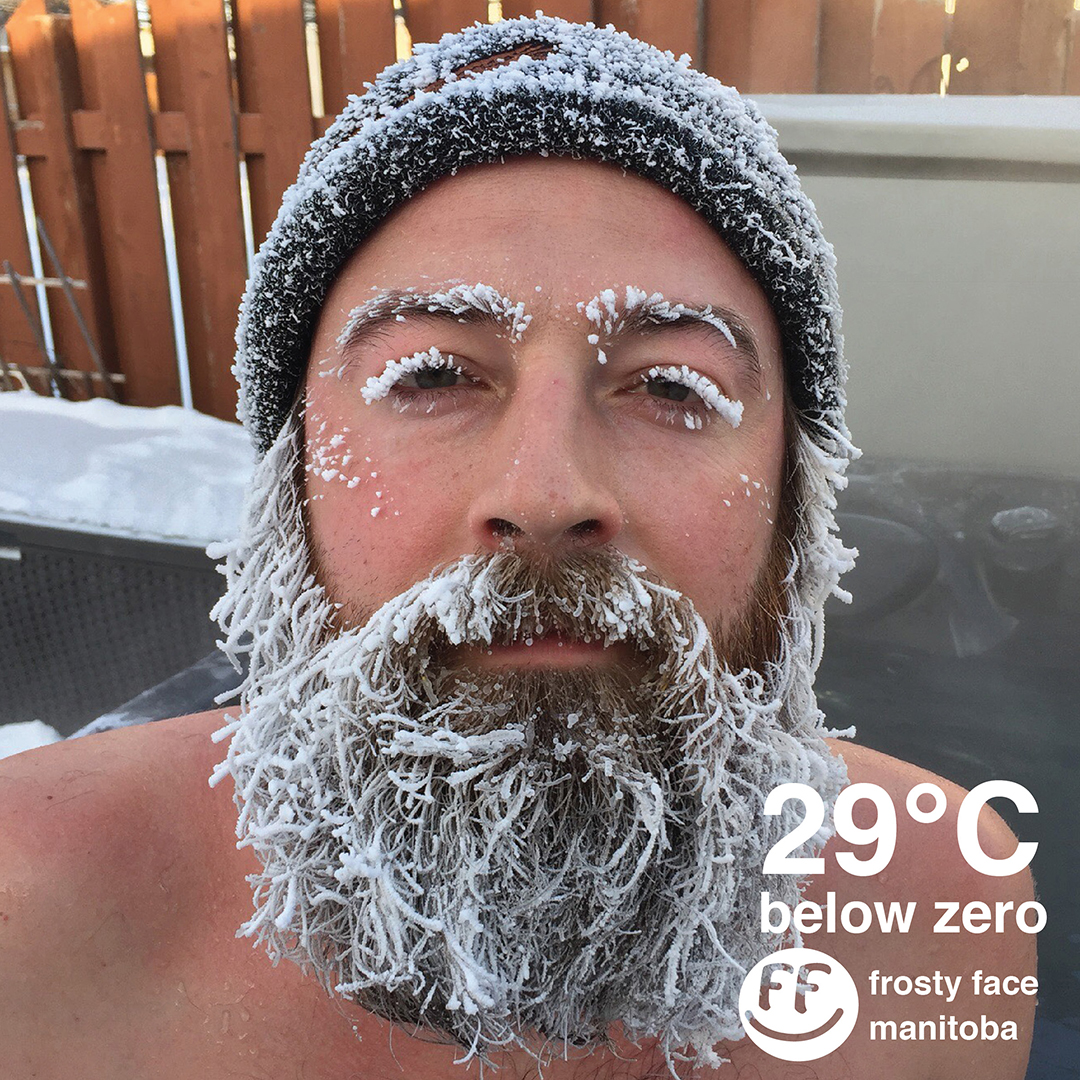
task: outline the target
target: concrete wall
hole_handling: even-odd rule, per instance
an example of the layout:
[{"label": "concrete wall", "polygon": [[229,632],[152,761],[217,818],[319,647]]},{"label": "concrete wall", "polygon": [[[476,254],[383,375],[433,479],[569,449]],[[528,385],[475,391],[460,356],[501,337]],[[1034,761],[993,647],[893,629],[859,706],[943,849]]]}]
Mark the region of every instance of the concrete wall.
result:
[{"label": "concrete wall", "polygon": [[872,98],[758,98],[764,112],[780,133],[781,147],[796,165],[837,253],[849,374],[849,422],[855,439],[867,452],[1021,472],[1080,476],[1080,101],[1065,99],[892,98],[884,95]]}]

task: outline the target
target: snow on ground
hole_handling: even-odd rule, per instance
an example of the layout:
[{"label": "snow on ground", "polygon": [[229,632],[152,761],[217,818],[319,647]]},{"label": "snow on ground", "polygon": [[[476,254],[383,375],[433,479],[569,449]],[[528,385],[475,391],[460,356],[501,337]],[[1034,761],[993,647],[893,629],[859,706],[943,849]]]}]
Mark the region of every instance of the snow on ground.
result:
[{"label": "snow on ground", "polygon": [[29,722],[0,724],[0,759],[22,752],[59,741],[62,737],[54,728],[38,720],[28,721]]},{"label": "snow on ground", "polygon": [[146,408],[122,406],[104,398],[78,402],[43,397],[28,391],[0,392],[0,456],[13,466],[0,471],[0,520],[189,545],[198,547],[236,535],[242,496],[254,464],[249,438],[240,426],[177,407]]}]

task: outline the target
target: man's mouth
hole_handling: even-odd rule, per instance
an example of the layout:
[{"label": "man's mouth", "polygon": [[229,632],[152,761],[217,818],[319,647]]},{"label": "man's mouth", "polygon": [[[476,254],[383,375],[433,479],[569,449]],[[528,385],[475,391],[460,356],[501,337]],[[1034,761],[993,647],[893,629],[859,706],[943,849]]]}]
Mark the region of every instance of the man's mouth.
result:
[{"label": "man's mouth", "polygon": [[532,668],[539,667],[563,670],[594,664],[627,664],[633,661],[636,650],[629,642],[619,641],[606,646],[602,639],[587,640],[556,633],[547,633],[519,638],[511,642],[474,645],[468,644],[451,648],[449,658],[452,665],[459,665],[479,670],[495,670],[503,668]]}]

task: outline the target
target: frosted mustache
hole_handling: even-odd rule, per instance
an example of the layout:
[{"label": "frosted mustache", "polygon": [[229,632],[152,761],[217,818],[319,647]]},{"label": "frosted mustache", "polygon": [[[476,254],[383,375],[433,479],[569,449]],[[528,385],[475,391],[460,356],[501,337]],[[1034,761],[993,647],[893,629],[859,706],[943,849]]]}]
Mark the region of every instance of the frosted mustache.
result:
[{"label": "frosted mustache", "polygon": [[488,556],[468,555],[435,572],[380,607],[363,627],[341,631],[335,651],[341,658],[341,640],[353,634],[356,647],[345,670],[329,666],[328,677],[361,676],[365,692],[379,694],[386,652],[412,643],[423,663],[422,650],[440,638],[450,645],[503,643],[552,632],[575,638],[631,642],[644,652],[655,652],[662,642],[667,663],[681,661],[679,670],[670,675],[691,675],[694,668],[714,660],[709,631],[689,600],[676,590],[650,579],[645,566],[619,552],[593,552],[541,568],[531,565],[511,551]]}]

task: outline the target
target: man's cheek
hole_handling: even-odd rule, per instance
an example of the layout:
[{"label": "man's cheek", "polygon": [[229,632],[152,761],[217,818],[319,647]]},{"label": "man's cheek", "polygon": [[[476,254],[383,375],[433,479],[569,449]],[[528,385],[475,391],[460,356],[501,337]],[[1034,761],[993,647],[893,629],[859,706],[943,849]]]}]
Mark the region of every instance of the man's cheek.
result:
[{"label": "man's cheek", "polygon": [[693,602],[700,613],[710,622],[739,606],[751,590],[757,575],[757,567],[764,559],[765,547],[759,553],[756,546],[735,530],[717,528],[707,536],[693,533],[673,549],[678,562],[665,574],[667,568],[657,565],[653,568],[668,580],[673,580]]}]

